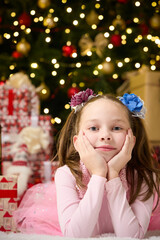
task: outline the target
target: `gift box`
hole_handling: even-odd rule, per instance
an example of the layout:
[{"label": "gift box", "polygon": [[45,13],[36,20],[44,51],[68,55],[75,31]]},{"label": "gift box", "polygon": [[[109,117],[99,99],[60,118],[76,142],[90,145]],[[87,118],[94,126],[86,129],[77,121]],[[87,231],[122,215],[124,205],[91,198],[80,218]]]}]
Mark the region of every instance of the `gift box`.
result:
[{"label": "gift box", "polygon": [[0,119],[2,119],[4,115],[5,116],[20,116],[37,115],[39,114],[40,104],[39,98],[36,92],[31,88],[22,87],[18,89],[16,88],[14,88],[6,84],[0,86]]},{"label": "gift box", "polygon": [[16,232],[16,226],[13,217],[13,213],[17,208],[17,177],[15,176],[0,176],[0,231],[10,232],[8,231]]},{"label": "gift box", "polygon": [[154,152],[154,156],[157,161],[158,161],[160,167],[160,145],[158,146],[153,146]]},{"label": "gift box", "polygon": [[144,104],[146,108],[146,114],[144,122],[148,135],[150,141],[152,145],[159,145],[160,143],[160,127],[159,129],[160,118],[160,71],[151,71],[145,66],[142,67],[142,68],[137,71],[129,72],[126,75],[126,79],[124,83],[120,87],[117,91],[118,95],[122,95],[126,92],[133,93],[140,97],[144,102]]},{"label": "gift box", "polygon": [[59,162],[57,161],[43,161],[41,167],[41,181],[43,182],[54,181],[56,171],[59,166]]},{"label": "gift box", "polygon": [[1,123],[2,129],[2,173],[5,174],[8,167],[12,165],[13,157],[11,153],[11,149],[14,143],[17,141],[19,133],[25,128],[29,126],[35,127],[41,127],[43,131],[47,134],[49,143],[48,147],[46,149],[42,149],[38,152],[33,154],[29,154],[28,159],[28,165],[31,169],[33,174],[32,175],[30,179],[30,183],[35,184],[33,183],[37,183],[41,181],[41,168],[42,162],[48,160],[52,158],[53,150],[53,128],[51,122],[51,116],[47,115],[42,115],[38,116],[25,116],[21,117],[13,116],[9,116],[5,118],[3,118]]},{"label": "gift box", "polygon": [[0,128],[0,176],[2,174],[1,163],[2,159],[1,154],[2,156],[1,143],[1,125]]}]

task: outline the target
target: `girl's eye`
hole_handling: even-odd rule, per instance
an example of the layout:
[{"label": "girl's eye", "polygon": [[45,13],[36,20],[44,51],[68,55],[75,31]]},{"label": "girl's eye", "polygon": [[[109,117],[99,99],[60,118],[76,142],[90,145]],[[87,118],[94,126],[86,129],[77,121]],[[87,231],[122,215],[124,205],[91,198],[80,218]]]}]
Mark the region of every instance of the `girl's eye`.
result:
[{"label": "girl's eye", "polygon": [[112,128],[114,129],[112,130],[117,130],[115,131],[120,130],[123,128],[116,126]]},{"label": "girl's eye", "polygon": [[91,131],[97,131],[98,129],[98,128],[94,126],[89,128]]}]

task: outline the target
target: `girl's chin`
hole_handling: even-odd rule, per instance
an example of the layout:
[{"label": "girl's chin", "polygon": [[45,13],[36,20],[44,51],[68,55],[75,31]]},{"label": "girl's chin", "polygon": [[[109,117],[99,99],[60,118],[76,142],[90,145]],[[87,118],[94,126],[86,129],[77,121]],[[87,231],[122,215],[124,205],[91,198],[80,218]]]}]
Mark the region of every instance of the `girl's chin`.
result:
[{"label": "girl's chin", "polygon": [[106,159],[105,160],[107,164],[116,154],[111,155],[107,154],[103,154],[102,152],[102,156]]},{"label": "girl's chin", "polygon": [[112,158],[107,158],[109,159],[105,159],[107,164]]}]

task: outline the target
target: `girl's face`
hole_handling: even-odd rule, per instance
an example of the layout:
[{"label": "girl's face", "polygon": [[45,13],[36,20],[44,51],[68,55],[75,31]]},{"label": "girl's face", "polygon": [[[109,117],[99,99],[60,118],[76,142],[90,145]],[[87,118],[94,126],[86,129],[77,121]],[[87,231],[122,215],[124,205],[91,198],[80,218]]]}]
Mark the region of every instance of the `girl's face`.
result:
[{"label": "girl's face", "polygon": [[130,127],[128,116],[126,110],[118,103],[108,99],[99,99],[90,103],[83,108],[79,126],[79,130],[82,130],[88,139],[90,143],[94,148],[97,151],[104,156],[107,162],[111,159],[121,150],[125,140],[127,132]]}]

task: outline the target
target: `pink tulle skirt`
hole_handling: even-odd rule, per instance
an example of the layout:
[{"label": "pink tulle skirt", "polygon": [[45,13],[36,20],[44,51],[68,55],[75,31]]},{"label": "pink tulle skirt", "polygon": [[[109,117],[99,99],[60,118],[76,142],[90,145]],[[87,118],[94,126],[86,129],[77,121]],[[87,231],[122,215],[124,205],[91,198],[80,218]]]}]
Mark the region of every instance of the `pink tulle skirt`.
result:
[{"label": "pink tulle skirt", "polygon": [[[62,232],[61,232],[59,223],[58,218],[57,210],[56,195],[56,190],[54,181],[49,183],[44,183],[35,185],[27,190],[18,208],[13,215],[15,221],[18,229],[19,230],[24,233],[34,233],[41,234],[54,235],[63,236]],[[160,230],[160,201],[155,211],[153,211],[148,229],[149,230]],[[154,200],[154,204],[153,209],[157,202],[158,196],[156,195]]]},{"label": "pink tulle skirt", "polygon": [[58,218],[57,210],[56,195],[56,191],[54,182],[49,182],[51,183],[46,183],[38,184],[28,189],[23,198],[18,208],[14,213],[13,216],[18,229],[19,230],[24,233],[30,233],[43,234],[54,235],[63,236],[63,235],[60,229]]}]

